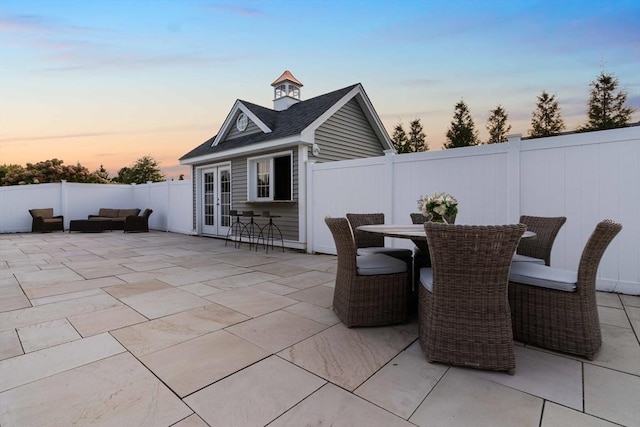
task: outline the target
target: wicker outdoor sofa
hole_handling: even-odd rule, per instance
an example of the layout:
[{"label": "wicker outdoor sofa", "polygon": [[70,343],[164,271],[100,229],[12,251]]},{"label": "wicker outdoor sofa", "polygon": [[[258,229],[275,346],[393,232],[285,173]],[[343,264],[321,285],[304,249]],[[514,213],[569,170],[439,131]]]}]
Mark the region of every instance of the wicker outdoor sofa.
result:
[{"label": "wicker outdoor sofa", "polygon": [[131,209],[120,209],[100,208],[97,215],[89,215],[88,220],[111,220],[111,230],[124,230],[125,226],[126,218],[130,216],[138,216],[141,210],[137,208]]}]

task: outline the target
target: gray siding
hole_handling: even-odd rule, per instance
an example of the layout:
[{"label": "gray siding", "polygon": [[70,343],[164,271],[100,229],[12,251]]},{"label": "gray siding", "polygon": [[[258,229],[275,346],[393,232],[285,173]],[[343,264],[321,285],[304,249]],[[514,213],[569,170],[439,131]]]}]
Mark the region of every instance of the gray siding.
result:
[{"label": "gray siding", "polygon": [[251,134],[258,133],[263,132],[250,118],[248,121],[247,128],[242,132],[238,131],[236,125],[236,121],[238,116],[241,112],[237,112],[234,117],[229,127],[229,131],[224,139],[232,139],[237,137],[244,136]]},{"label": "gray siding", "polygon": [[374,132],[358,102],[354,98],[346,104],[316,130],[315,135],[315,140],[321,150],[317,160],[321,162],[380,156],[384,155],[384,148],[382,143]]},{"label": "gray siding", "polygon": [[[293,197],[293,202],[287,202],[278,201],[274,202],[247,202],[247,157],[233,159],[231,168],[232,176],[232,209],[240,211],[252,210],[261,215],[262,211],[269,210],[271,214],[277,215],[281,215],[281,218],[275,218],[273,221],[280,229],[285,240],[299,241],[299,226],[298,222],[299,204],[299,188],[298,175],[299,163],[297,153],[297,147],[292,148],[293,164],[293,185],[292,189]],[[255,221],[261,226],[268,222],[261,218],[255,218]],[[259,155],[268,155],[272,152],[264,152]],[[271,151],[274,152],[281,152],[282,150]],[[247,219],[241,219],[243,222]]]}]

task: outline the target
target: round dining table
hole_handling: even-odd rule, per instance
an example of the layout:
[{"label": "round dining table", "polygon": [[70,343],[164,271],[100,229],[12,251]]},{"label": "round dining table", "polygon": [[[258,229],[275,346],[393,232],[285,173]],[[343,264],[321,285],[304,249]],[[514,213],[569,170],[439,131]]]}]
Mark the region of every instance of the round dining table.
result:
[{"label": "round dining table", "polygon": [[[411,239],[426,240],[426,233],[423,224],[395,225],[379,224],[381,225],[369,225],[359,226],[357,230],[368,232],[382,234],[386,237],[405,238]],[[531,231],[525,231],[522,238],[531,238],[536,236],[536,233]]]}]

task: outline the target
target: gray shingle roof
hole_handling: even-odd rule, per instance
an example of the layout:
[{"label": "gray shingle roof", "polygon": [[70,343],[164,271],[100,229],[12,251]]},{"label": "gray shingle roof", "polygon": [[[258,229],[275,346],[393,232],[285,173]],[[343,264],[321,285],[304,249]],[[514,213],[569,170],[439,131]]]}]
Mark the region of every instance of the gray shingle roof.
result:
[{"label": "gray shingle roof", "polygon": [[179,159],[184,160],[234,149],[291,136],[299,134],[354,88],[357,84],[350,86],[297,103],[282,111],[277,111],[248,102],[239,100],[245,106],[273,131],[269,133],[257,133],[223,141],[214,146],[212,144],[217,134]]}]

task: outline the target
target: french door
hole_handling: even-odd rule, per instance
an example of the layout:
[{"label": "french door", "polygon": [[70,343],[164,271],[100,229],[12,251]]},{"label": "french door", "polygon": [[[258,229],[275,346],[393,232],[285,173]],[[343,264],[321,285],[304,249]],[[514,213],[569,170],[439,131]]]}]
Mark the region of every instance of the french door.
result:
[{"label": "french door", "polygon": [[226,236],[230,225],[230,219],[229,214],[231,203],[231,171],[229,165],[201,169],[200,187],[199,220],[201,233],[211,235]]}]

